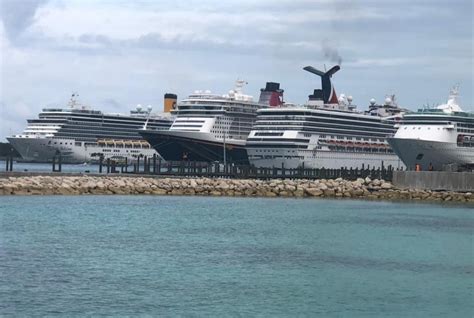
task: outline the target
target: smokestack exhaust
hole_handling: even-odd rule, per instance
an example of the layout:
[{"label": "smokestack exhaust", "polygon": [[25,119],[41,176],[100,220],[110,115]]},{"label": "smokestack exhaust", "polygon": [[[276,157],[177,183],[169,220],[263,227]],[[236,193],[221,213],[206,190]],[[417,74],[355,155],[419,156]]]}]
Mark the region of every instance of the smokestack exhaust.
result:
[{"label": "smokestack exhaust", "polygon": [[316,75],[321,77],[321,81],[323,97],[324,104],[338,104],[338,101],[336,93],[331,81],[331,76],[340,70],[340,66],[337,65],[332,67],[329,71],[325,72],[319,70],[311,66],[307,66],[303,68],[305,70]]}]

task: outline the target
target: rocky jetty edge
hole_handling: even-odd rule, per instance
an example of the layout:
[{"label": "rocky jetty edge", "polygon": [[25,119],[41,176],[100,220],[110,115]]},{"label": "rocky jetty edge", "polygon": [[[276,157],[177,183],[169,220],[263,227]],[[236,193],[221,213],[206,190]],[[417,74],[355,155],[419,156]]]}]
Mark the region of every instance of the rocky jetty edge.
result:
[{"label": "rocky jetty edge", "polygon": [[0,178],[0,195],[113,195],[143,194],[156,195],[188,195],[221,196],[274,197],[312,197],[335,198],[354,198],[392,200],[405,200],[448,201],[474,203],[474,196],[471,192],[463,193],[458,192],[397,189],[389,182],[377,179],[372,180],[369,178],[352,181],[341,179],[298,180],[282,179],[261,180],[245,179],[194,178],[158,178],[130,176],[22,176],[14,177]]}]

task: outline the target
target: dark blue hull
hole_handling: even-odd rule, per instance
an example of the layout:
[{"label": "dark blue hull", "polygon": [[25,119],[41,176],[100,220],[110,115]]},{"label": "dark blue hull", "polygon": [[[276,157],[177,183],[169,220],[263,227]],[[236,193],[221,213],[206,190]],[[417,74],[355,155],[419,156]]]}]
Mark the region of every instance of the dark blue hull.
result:
[{"label": "dark blue hull", "polygon": [[[223,143],[197,139],[186,137],[173,135],[169,135],[167,131],[163,133],[156,131],[141,131],[140,133],[145,140],[166,160],[177,161],[183,160],[207,162],[224,161],[224,147]],[[230,143],[226,143],[226,149],[225,153],[227,162],[232,162],[238,164],[249,165],[247,153],[245,146]]]}]

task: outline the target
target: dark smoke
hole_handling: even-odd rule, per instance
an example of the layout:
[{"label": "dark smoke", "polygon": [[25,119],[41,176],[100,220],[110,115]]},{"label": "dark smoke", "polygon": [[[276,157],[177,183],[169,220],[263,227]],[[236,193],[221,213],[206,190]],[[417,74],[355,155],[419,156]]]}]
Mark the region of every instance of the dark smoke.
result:
[{"label": "dark smoke", "polygon": [[339,53],[338,50],[327,41],[323,41],[322,46],[322,51],[325,58],[329,59],[329,61],[337,63],[339,65],[341,65],[342,61],[342,58]]}]

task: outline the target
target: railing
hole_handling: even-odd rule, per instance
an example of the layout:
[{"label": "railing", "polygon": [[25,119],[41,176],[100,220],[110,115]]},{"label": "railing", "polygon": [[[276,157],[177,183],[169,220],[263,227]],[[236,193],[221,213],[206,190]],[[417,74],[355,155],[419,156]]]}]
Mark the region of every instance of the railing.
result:
[{"label": "railing", "polygon": [[[229,162],[225,165],[221,162],[216,162],[210,163],[206,162],[186,161],[164,161],[155,156],[150,158],[145,157],[133,164],[130,170],[122,165],[118,166],[122,173],[149,175],[200,177],[208,177],[266,179],[278,178],[283,179],[331,179],[342,178],[348,180],[353,180],[360,178],[382,179],[388,181],[392,180],[394,168],[391,166],[375,169],[368,166],[354,169],[342,167],[338,169],[314,168],[287,168],[283,167],[264,168],[247,165],[237,165]],[[107,168],[108,172],[117,171],[117,165],[112,168]]]},{"label": "railing", "polygon": [[[354,180],[361,178],[381,179],[391,181],[393,177],[394,170],[392,166],[384,167],[376,169],[372,167],[350,168],[343,167],[336,169],[316,168],[316,169],[300,167],[301,168],[285,168],[283,164],[281,167],[265,168],[257,167],[249,165],[240,165],[232,163],[223,164],[222,162],[170,161],[165,161],[155,155],[152,157],[138,157],[134,163],[131,163],[126,160],[119,162],[115,161],[110,158],[104,159],[102,156],[99,161],[98,170],[98,174],[119,174],[136,175],[159,176],[182,177],[234,178],[245,179],[331,179],[342,178],[348,180]],[[62,172],[62,159],[59,153],[52,158],[52,173]],[[13,172],[13,158],[9,157],[6,161],[6,172]]]}]

